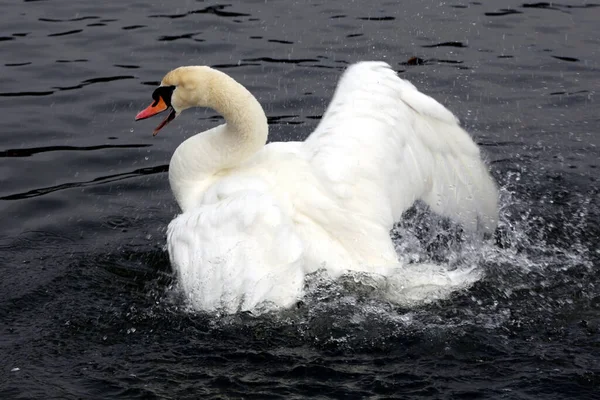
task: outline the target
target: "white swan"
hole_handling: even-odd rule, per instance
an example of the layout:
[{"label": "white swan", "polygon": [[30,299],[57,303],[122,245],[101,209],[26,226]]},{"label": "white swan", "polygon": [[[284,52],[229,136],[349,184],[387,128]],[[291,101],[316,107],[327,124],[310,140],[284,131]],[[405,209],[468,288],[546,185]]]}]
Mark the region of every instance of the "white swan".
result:
[{"label": "white swan", "polygon": [[267,143],[268,126],[264,111],[252,94],[228,75],[205,66],[180,67],[168,73],[153,94],[154,103],[136,116],[136,121],[170,109],[168,116],[156,129],[154,134],[189,107],[209,107],[220,113],[227,123],[186,139],[176,150],[170,162],[169,179],[172,190],[183,212],[170,223],[168,230],[168,252],[181,286],[194,307],[199,310],[231,313],[263,307],[289,307],[302,296],[305,275],[323,267],[334,279],[346,271],[378,271],[383,267],[400,265],[389,231],[416,199],[421,199],[438,213],[455,219],[471,230],[494,231],[497,217],[497,189],[480,157],[479,149],[451,112],[403,80],[384,62],[361,62],[348,68],[341,79],[333,99],[316,130],[303,142]]}]

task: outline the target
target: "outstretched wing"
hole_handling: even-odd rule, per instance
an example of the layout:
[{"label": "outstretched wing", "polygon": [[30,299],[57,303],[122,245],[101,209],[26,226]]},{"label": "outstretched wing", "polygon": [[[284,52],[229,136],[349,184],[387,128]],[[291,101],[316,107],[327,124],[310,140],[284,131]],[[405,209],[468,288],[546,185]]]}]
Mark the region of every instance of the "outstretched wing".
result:
[{"label": "outstretched wing", "polygon": [[497,221],[497,188],[481,158],[479,149],[452,113],[434,99],[420,92],[409,82],[402,79],[385,62],[361,62],[350,67],[341,78],[333,98],[319,125],[306,141],[314,170],[350,211],[390,228],[417,199],[423,200],[437,213],[457,220],[468,229],[494,231]]}]

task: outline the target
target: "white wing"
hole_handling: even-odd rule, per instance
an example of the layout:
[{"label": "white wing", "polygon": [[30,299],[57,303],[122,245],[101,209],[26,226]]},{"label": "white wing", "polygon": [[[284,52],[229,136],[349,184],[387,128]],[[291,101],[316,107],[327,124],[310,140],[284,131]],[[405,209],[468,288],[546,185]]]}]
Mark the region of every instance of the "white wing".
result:
[{"label": "white wing", "polygon": [[421,199],[437,213],[453,218],[472,230],[479,228],[489,232],[495,229],[497,221],[497,189],[480,155],[479,149],[468,134],[459,125],[455,116],[434,99],[420,92],[409,82],[401,79],[385,62],[362,62],[349,67],[341,79],[331,102],[318,127],[305,142],[312,156],[311,161],[315,171],[340,200],[348,211],[361,215],[390,229],[415,200]]},{"label": "white wing", "polygon": [[171,263],[177,273],[179,282],[193,307],[198,310],[234,313],[240,311],[291,307],[302,295],[304,276],[302,243],[294,231],[292,223],[269,194],[248,190],[228,197],[216,203],[201,205],[180,215],[169,224],[167,241]]}]

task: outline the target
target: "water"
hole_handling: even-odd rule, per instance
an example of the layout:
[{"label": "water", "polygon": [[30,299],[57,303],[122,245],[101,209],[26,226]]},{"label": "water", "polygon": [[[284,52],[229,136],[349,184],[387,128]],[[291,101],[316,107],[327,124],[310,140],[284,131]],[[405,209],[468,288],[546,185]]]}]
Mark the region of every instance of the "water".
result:
[{"label": "water", "polygon": [[[600,141],[597,92],[600,55],[600,5],[591,2],[491,4],[459,1],[351,2],[340,1],[306,2],[104,2],[52,1],[2,2],[0,98],[3,114],[0,124],[0,355],[0,397],[5,398],[437,398],[597,398],[600,391],[600,282],[598,158]],[[153,139],[150,127],[133,123],[134,114],[146,105],[155,86],[165,72],[178,65],[203,64],[221,67],[253,91],[268,112],[272,141],[302,140],[314,129],[345,65],[363,59],[383,59],[458,115],[485,152],[501,190],[501,224],[492,241],[478,244],[463,238],[457,228],[417,205],[394,230],[400,254],[408,261],[431,261],[449,266],[475,264],[482,277],[469,288],[454,292],[449,298],[414,307],[397,307],[386,302],[360,277],[331,282],[317,273],[309,279],[307,296],[295,309],[257,318],[246,314],[222,317],[193,313],[178,296],[164,249],[166,225],[178,211],[167,184],[167,164],[173,150],[184,137],[219,123],[212,111],[190,112]]]}]

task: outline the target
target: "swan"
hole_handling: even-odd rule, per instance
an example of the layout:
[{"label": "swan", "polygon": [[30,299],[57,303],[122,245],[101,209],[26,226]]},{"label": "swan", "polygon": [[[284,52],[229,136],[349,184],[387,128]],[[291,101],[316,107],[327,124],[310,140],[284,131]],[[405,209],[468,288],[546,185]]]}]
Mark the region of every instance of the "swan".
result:
[{"label": "swan", "polygon": [[322,268],[334,279],[349,271],[376,272],[390,266],[402,268],[389,232],[415,200],[422,200],[435,212],[461,223],[466,230],[490,233],[495,230],[498,216],[497,189],[481,157],[479,148],[449,110],[399,76],[387,63],[370,61],[353,64],[343,73],[332,100],[315,131],[304,142],[267,142],[268,130],[267,118],[257,99],[242,85],[226,74],[207,66],[183,66],[168,72],[152,95],[153,103],[135,116],[138,121],[168,111],[167,116],[154,131],[154,135],[189,107],[205,107],[213,109],[224,117],[226,123],[190,137],[181,143],[172,155],[169,167],[170,187],[182,212],[171,221],[167,230],[167,249],[178,283],[194,309],[201,311],[227,313],[288,308],[302,297],[306,275]]}]

